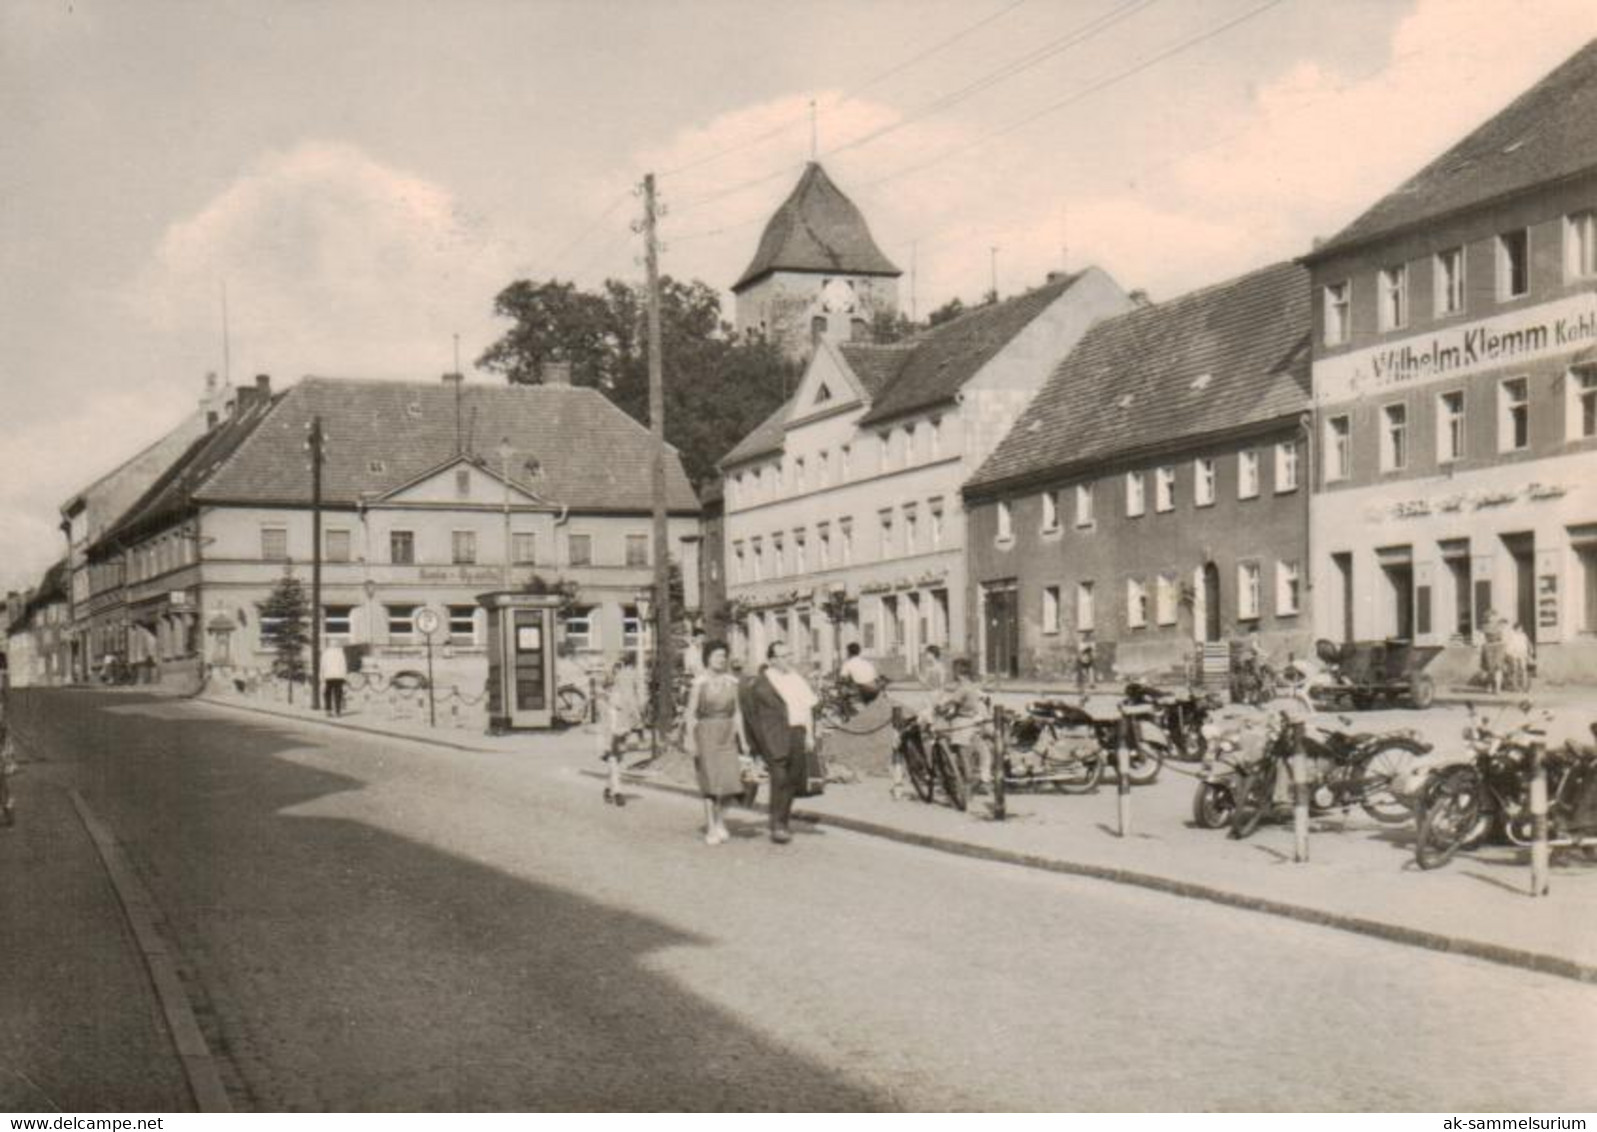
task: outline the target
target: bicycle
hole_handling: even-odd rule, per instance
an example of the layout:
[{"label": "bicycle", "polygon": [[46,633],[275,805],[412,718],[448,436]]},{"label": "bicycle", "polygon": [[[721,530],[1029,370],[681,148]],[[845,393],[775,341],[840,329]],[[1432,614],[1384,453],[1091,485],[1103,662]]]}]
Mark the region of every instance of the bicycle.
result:
[{"label": "bicycle", "polygon": [[962,813],[967,810],[971,794],[971,777],[964,757],[954,750],[948,734],[958,728],[935,728],[928,720],[918,716],[912,716],[895,722],[898,727],[897,750],[915,794],[925,803],[933,803],[939,784],[951,804]]}]

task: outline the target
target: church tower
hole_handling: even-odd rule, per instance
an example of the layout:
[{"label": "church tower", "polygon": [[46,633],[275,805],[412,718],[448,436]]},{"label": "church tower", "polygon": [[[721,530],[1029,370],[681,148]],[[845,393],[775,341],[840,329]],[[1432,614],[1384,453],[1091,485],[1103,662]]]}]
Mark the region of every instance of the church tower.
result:
[{"label": "church tower", "polygon": [[870,322],[876,310],[897,311],[899,269],[879,250],[859,209],[840,191],[819,164],[810,161],[795,188],[768,222],[753,258],[732,289],[736,299],[735,318],[739,332],[762,332],[779,343],[790,357],[801,358],[812,352],[819,338],[842,341],[866,339]]}]

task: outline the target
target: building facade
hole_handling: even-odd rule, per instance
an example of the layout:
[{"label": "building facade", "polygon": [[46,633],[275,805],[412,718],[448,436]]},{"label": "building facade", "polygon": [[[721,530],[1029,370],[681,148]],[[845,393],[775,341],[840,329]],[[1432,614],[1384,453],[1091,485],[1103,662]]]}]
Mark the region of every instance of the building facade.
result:
[{"label": "building facade", "polygon": [[[559,385],[491,387],[311,379],[275,396],[267,390],[209,436],[96,546],[90,558],[120,572],[134,664],[167,677],[195,675],[204,667],[226,671],[265,670],[271,663],[257,608],[283,575],[293,573],[309,591],[314,550],[309,460],[305,448],[310,423],[320,418],[326,437],[323,477],[321,631],[330,644],[363,645],[368,667],[390,672],[424,665],[427,643],[417,628],[417,612],[431,607],[443,626],[433,641],[439,681],[474,690],[485,677],[486,624],[476,595],[539,581],[568,590],[561,642],[582,660],[608,660],[639,645],[637,597],[653,580],[650,498],[651,435],[595,391]],[[698,508],[675,454],[668,463],[669,535],[690,607],[697,605]]]},{"label": "building facade", "polygon": [[1335,639],[1400,638],[1443,648],[1450,676],[1475,671],[1481,633],[1492,616],[1519,623],[1533,639],[1542,675],[1555,679],[1597,678],[1597,44],[1592,44],[1309,256],[1314,288],[1314,383],[1319,456],[1312,525],[1316,620],[1322,635]]},{"label": "building facade", "polygon": [[62,560],[48,569],[37,586],[24,593],[8,595],[6,621],[6,678],[13,687],[61,686],[72,682],[71,624],[66,562]]},{"label": "building facade", "polygon": [[765,335],[780,345],[790,358],[809,357],[818,342],[869,341],[869,325],[878,312],[897,312],[899,269],[879,250],[859,209],[835,185],[819,164],[811,162],[790,195],[768,222],[751,262],[733,286],[736,328],[742,333]]},{"label": "building facade", "polygon": [[830,667],[846,644],[856,641],[890,673],[911,667],[924,644],[937,644],[957,654],[969,649],[965,575],[965,519],[959,486],[985,459],[1052,370],[1096,321],[1128,309],[1131,301],[1103,271],[1087,269],[1011,299],[977,309],[905,342],[888,346],[821,343],[792,398],[723,460],[727,595],[741,631],[737,643],[753,661],[773,639],[790,640],[796,655]]},{"label": "building facade", "polygon": [[963,488],[968,515],[969,602],[975,614],[975,644],[984,674],[1052,678],[1073,675],[1081,646],[1091,642],[1099,668],[1150,675],[1193,670],[1203,644],[1254,637],[1267,652],[1283,660],[1311,645],[1307,595],[1308,486],[1305,424],[1309,402],[1308,277],[1300,266],[1284,263],[1098,324],[1063,362],[996,451]]}]

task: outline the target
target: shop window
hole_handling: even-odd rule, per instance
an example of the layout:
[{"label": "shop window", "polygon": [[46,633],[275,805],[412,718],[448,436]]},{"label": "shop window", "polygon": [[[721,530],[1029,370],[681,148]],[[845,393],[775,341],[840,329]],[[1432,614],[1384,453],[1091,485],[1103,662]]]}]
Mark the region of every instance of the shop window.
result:
[{"label": "shop window", "polygon": [[1528,381],[1524,378],[1514,378],[1502,381],[1499,386],[1499,451],[1504,452],[1523,450],[1529,446],[1529,404]]},{"label": "shop window", "polygon": [[1323,339],[1326,346],[1344,344],[1350,337],[1350,281],[1325,285],[1323,310],[1324,324]]},{"label": "shop window", "polygon": [[1497,277],[1497,296],[1500,302],[1525,296],[1529,290],[1529,230],[1524,228],[1498,235],[1496,243]]},{"label": "shop window", "polygon": [[477,626],[477,607],[473,605],[450,605],[447,609],[449,621],[449,638],[452,645],[474,646],[478,643]]},{"label": "shop window", "polygon": [[1408,274],[1406,265],[1392,265],[1379,272],[1379,328],[1384,331],[1400,329],[1407,325],[1407,296]]},{"label": "shop window", "polygon": [[1437,401],[1437,439],[1438,445],[1437,458],[1440,463],[1452,462],[1463,458],[1465,441],[1464,396],[1463,391],[1449,391],[1439,395]]},{"label": "shop window", "polygon": [[1400,403],[1385,406],[1382,411],[1381,456],[1381,470],[1386,471],[1401,470],[1407,466],[1407,418],[1406,405]]},{"label": "shop window", "polygon": [[1437,318],[1462,313],[1465,303],[1464,279],[1465,261],[1462,247],[1456,247],[1439,252],[1434,259],[1435,298],[1434,307]]},{"label": "shop window", "polygon": [[411,565],[415,563],[415,551],[414,532],[407,530],[395,530],[390,532],[390,563],[398,565]]}]

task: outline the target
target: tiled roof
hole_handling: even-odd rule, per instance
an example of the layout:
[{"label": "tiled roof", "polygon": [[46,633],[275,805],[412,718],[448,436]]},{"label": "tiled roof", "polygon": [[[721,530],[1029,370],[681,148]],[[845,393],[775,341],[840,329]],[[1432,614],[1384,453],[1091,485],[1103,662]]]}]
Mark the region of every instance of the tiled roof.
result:
[{"label": "tiled roof", "polygon": [[879,250],[859,209],[834,184],[819,164],[810,162],[790,195],[768,221],[753,259],[732,288],[735,293],[772,272],[782,270],[897,276],[903,273]]},{"label": "tiled roof", "polygon": [[1176,442],[1299,413],[1309,406],[1310,356],[1309,276],[1305,267],[1284,262],[1175,299],[1100,322],[1089,331],[1057,369],[996,450],[965,487],[973,493]]},{"label": "tiled roof", "polygon": [[1385,197],[1306,258],[1314,261],[1425,219],[1476,205],[1597,166],[1597,42],[1595,38],[1515,101]]},{"label": "tiled roof", "polygon": [[[457,452],[456,391],[442,382],[408,383],[311,377],[288,390],[264,422],[238,448],[196,494],[199,499],[237,503],[305,501],[311,488],[305,444],[311,419],[320,415],[327,438],[322,490],[327,503],[352,505],[363,497],[384,495],[446,465]],[[589,511],[647,511],[651,504],[652,435],[596,390],[573,386],[468,384],[461,389],[459,431],[464,451],[497,473],[501,463],[495,451],[505,437],[516,451],[509,468],[512,482],[550,502]],[[698,511],[698,502],[674,449],[667,459],[667,503],[673,511]],[[534,480],[524,466],[529,459],[536,459],[542,474]]]},{"label": "tiled roof", "polygon": [[784,427],[792,408],[791,397],[748,434],[720,461],[719,467],[726,468],[756,457],[781,452],[783,444]]},{"label": "tiled roof", "polygon": [[972,377],[1081,277],[1077,274],[1062,277],[1010,299],[976,308],[923,332],[907,343],[908,351],[860,424],[864,426],[952,399]]},{"label": "tiled roof", "polygon": [[838,346],[849,367],[869,398],[874,400],[897,375],[916,347],[910,342],[883,344],[845,342]]}]

